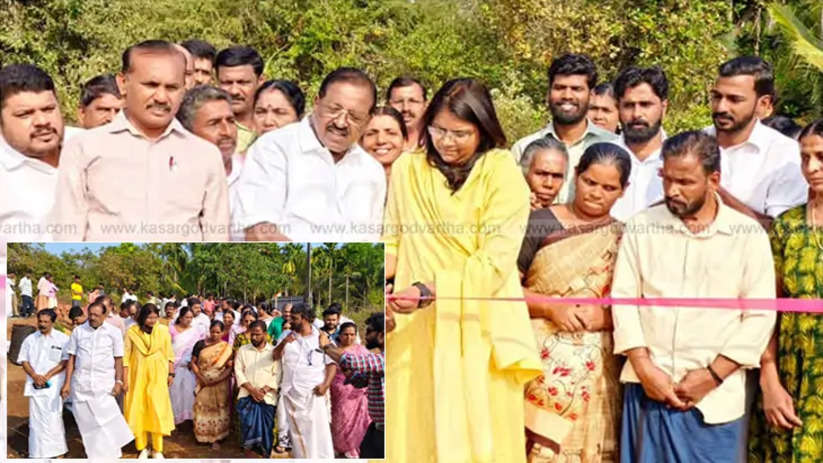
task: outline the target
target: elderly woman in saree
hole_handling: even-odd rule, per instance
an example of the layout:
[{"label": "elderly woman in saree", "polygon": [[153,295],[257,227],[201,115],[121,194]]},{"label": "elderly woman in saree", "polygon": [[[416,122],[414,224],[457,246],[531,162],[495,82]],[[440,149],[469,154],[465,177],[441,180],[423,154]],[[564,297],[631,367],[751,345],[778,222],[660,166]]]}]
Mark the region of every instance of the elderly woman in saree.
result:
[{"label": "elderly woman in saree", "polygon": [[[368,401],[365,388],[359,388],[349,383],[343,371],[338,367],[331,385],[331,426],[334,448],[337,455],[347,458],[359,458],[359,448],[371,421],[368,412]],[[355,323],[347,322],[341,325],[338,340],[340,348],[355,355],[369,353],[365,347],[355,342],[357,335],[357,327]]]},{"label": "elderly woman in saree", "polygon": [[387,258],[387,278],[394,278],[395,298],[389,300],[389,309],[395,311],[395,329],[388,335],[387,344],[387,412],[392,424],[386,430],[387,460],[396,463],[416,462],[460,463],[523,462],[525,445],[522,397],[524,384],[541,373],[541,365],[533,337],[521,335],[531,331],[525,302],[489,298],[522,298],[516,260],[529,214],[529,190],[510,152],[500,149],[506,142],[488,91],[480,82],[466,78],[449,81],[436,93],[423,118],[427,129],[424,149],[403,154],[393,164],[385,222],[384,236]]},{"label": "elderly woman in saree", "polygon": [[174,364],[175,381],[170,388],[170,393],[174,416],[175,425],[194,418],[194,392],[196,384],[196,379],[189,367],[193,348],[196,343],[204,338],[205,334],[198,328],[192,325],[192,310],[188,307],[182,307],[180,311],[180,315],[173,324],[169,327],[175,359]]},{"label": "elderly woman in saree", "polygon": [[617,449],[620,415],[619,360],[613,353],[611,317],[609,306],[563,303],[546,300],[545,296],[591,298],[607,297],[623,225],[610,217],[609,210],[626,188],[631,168],[631,159],[622,147],[609,143],[596,143],[586,149],[575,169],[575,195],[571,202],[532,211],[517,263],[523,277],[524,294],[531,298],[528,303],[533,329],[543,365],[543,374],[527,384],[525,391],[525,408],[528,463],[567,462],[615,462],[619,460]]},{"label": "elderly woman in saree", "polygon": [[195,344],[191,356],[191,369],[197,379],[197,385],[195,389],[194,410],[194,433],[197,441],[203,443],[211,443],[214,450],[220,448],[219,441],[227,437],[230,431],[230,380],[233,369],[232,357],[233,351],[230,345],[221,339],[224,331],[224,324],[218,320],[211,321],[209,336]]}]

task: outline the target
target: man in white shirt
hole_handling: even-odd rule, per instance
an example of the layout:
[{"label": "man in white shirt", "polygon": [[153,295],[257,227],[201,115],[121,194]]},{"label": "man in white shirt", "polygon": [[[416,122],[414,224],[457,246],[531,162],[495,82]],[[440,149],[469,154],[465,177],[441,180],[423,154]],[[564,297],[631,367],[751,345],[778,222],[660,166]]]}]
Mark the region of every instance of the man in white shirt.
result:
[{"label": "man in white shirt", "polygon": [[624,222],[638,212],[663,199],[663,188],[659,173],[663,163],[659,153],[666,137],[662,127],[668,104],[668,82],[665,74],[661,68],[656,66],[648,68],[630,67],[622,71],[615,81],[615,92],[618,102],[618,114],[623,130],[619,144],[625,147],[630,155],[632,163],[628,186],[621,197],[616,201],[611,210],[612,217]]},{"label": "man in white shirt", "polygon": [[32,294],[32,283],[28,272],[25,272],[18,285],[21,296],[21,317],[26,318],[34,313],[34,306]]},{"label": "man in white shirt", "polygon": [[6,300],[5,309],[7,317],[15,317],[19,316],[16,295],[14,289],[16,281],[16,277],[14,273],[9,273],[6,279]]},{"label": "man in white shirt", "polygon": [[41,241],[50,239],[46,219],[54,202],[57,183],[57,170],[64,130],[64,123],[53,82],[49,75],[37,67],[27,64],[11,64],[0,69],[0,199],[0,235],[4,241]]},{"label": "man in white shirt", "polygon": [[64,400],[71,394],[73,406],[73,413],[81,435],[87,457],[92,458],[116,459],[122,456],[121,448],[134,439],[133,435],[121,412],[115,399],[123,390],[123,337],[121,332],[111,324],[105,323],[105,309],[101,303],[95,302],[88,306],[88,321],[73,330],[65,351],[69,356],[66,371],[66,381],[62,389],[61,394]]},{"label": "man in white shirt", "polygon": [[191,309],[193,317],[191,326],[196,327],[204,333],[208,333],[211,321],[207,315],[202,310],[202,302],[197,298],[193,297],[188,299],[188,305]]},{"label": "man in white shirt", "polygon": [[51,289],[51,284],[49,280],[51,278],[51,274],[48,272],[44,272],[40,279],[38,281],[37,287],[38,291],[35,310],[38,311],[48,307],[49,303],[49,293]]},{"label": "man in white shirt", "polygon": [[128,301],[137,301],[137,296],[129,291],[126,287],[125,289],[124,287],[123,292],[121,299],[121,303],[124,303]]},{"label": "man in white shirt", "polygon": [[291,313],[292,331],[284,332],[274,354],[276,359],[282,357],[283,377],[281,388],[281,399],[287,419],[292,441],[293,458],[335,458],[329,423],[330,417],[324,396],[329,388],[335,372],[335,362],[321,351],[319,339],[322,333],[311,323],[312,316],[310,308],[301,302],[293,306]]},{"label": "man in white shirt", "polygon": [[89,79],[83,86],[76,117],[83,129],[90,129],[110,123],[123,106],[123,101],[116,83],[116,77],[112,74],[102,74]]},{"label": "man in white shirt", "polygon": [[744,56],[730,60],[719,67],[719,75],[711,92],[713,126],[706,129],[709,134],[716,135],[721,151],[721,196],[726,203],[764,222],[795,206],[806,202],[808,187],[800,168],[799,146],[797,142],[762,124],[755,115],[769,103],[774,91],[774,77],[771,65],[758,57]]},{"label": "man in white shirt", "polygon": [[380,163],[358,146],[357,141],[368,122],[376,100],[376,88],[370,78],[362,71],[350,68],[340,68],[328,75],[321,84],[313,113],[301,121],[264,134],[249,148],[245,166],[236,187],[236,202],[232,204],[233,222],[243,229],[247,240],[346,241],[376,240],[380,235],[386,188],[385,173]]},{"label": "man in white shirt", "polygon": [[65,334],[53,329],[53,324],[57,317],[56,313],[50,309],[45,309],[37,314],[38,331],[27,336],[21,346],[18,359],[27,375],[23,396],[29,397],[29,421],[28,458],[53,458],[64,454],[69,450],[66,443],[64,423],[62,419],[63,403],[60,393],[65,377],[64,371],[67,358],[64,349],[70,338]]},{"label": "man in white shirt", "polygon": [[[711,462],[737,462],[746,452],[740,437],[745,436],[746,388],[746,369],[756,369],[775,325],[776,312],[763,310],[617,305],[613,307],[615,353],[629,357],[620,377],[625,386],[620,460],[642,463],[668,461]],[[768,235],[755,220],[725,205],[716,192],[720,182],[720,153],[714,137],[694,130],[667,139],[662,148],[665,204],[644,210],[628,221],[617,258],[611,292],[615,298],[775,298],[775,276]]]},{"label": "man in white shirt", "polygon": [[576,167],[586,148],[594,143],[612,141],[618,139],[615,134],[590,122],[587,117],[591,89],[595,87],[598,75],[594,64],[588,56],[577,54],[566,54],[554,60],[548,70],[549,88],[547,92],[547,100],[553,120],[544,128],[517,141],[511,149],[516,161],[519,163],[525,149],[534,140],[544,137],[552,137],[564,143],[568,151],[567,178],[556,197],[555,202],[564,203],[573,198],[575,181],[571,181]]}]

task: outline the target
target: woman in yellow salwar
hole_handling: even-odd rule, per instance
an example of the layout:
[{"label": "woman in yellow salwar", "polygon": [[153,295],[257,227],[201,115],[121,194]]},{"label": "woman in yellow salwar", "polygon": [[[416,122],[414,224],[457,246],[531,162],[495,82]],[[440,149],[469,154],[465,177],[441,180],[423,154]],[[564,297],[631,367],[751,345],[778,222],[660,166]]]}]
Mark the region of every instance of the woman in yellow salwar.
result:
[{"label": "woman in yellow salwar", "polygon": [[393,165],[385,221],[387,277],[394,278],[395,298],[390,300],[389,309],[396,312],[394,329],[387,337],[387,389],[386,460],[395,463],[516,463],[525,461],[523,385],[540,373],[541,366],[529,323],[527,307],[523,301],[466,300],[462,297],[499,298],[523,297],[516,262],[529,213],[529,189],[510,152],[499,149],[506,141],[486,87],[470,78],[448,81],[433,98],[423,118],[427,131],[424,150],[403,154]]},{"label": "woman in yellow salwar", "polygon": [[[558,303],[533,298],[528,303],[533,329],[543,366],[543,374],[525,386],[525,403],[528,463],[580,462],[585,463],[617,462],[621,402],[619,382],[620,363],[613,351],[611,314],[608,306]],[[627,186],[631,165],[629,154],[619,146],[609,143],[596,143],[586,149],[575,169],[575,195],[571,202],[532,211],[518,261],[526,296],[546,296],[599,298],[608,296],[622,228],[621,224],[610,217],[609,211]]]},{"label": "woman in yellow salwar", "polygon": [[159,312],[154,304],[149,303],[142,306],[138,314],[137,323],[129,328],[125,336],[123,362],[126,393],[124,403],[124,416],[135,437],[135,444],[140,453],[138,459],[147,459],[149,452],[147,446],[150,434],[153,458],[163,458],[163,436],[169,436],[175,427],[169,389],[174,377],[174,365],[175,357],[168,328],[158,322]]},{"label": "woman in yellow salwar", "polygon": [[233,351],[232,346],[222,340],[224,332],[224,324],[218,320],[212,320],[209,335],[205,340],[198,341],[194,346],[192,353],[191,368],[197,379],[197,385],[195,389],[194,416],[194,433],[197,441],[203,443],[211,443],[214,450],[220,449],[219,441],[227,437],[230,431],[230,380],[233,369],[232,357]]}]

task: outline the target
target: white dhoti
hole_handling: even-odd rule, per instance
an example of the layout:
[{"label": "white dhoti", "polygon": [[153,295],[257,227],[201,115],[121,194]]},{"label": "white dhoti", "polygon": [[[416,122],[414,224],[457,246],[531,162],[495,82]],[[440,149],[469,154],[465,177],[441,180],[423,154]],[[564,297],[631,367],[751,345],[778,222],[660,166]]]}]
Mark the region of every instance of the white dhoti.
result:
[{"label": "white dhoti", "polygon": [[278,445],[285,448],[291,448],[292,446],[289,427],[289,422],[284,403],[283,394],[280,394],[276,411],[276,425],[278,437],[277,444]]},{"label": "white dhoti", "polygon": [[65,430],[62,415],[63,402],[59,394],[59,389],[52,386],[58,393],[54,394],[33,396],[29,398],[29,429],[28,446],[29,458],[53,458],[64,454],[68,452],[65,435]]},{"label": "white dhoti", "polygon": [[296,458],[334,458],[333,442],[329,423],[330,419],[325,397],[315,395],[312,388],[301,388],[302,390],[293,387],[286,391],[282,396],[288,418],[290,431],[292,439],[292,455]]},{"label": "white dhoti", "polygon": [[196,376],[183,364],[175,368],[175,376],[174,381],[169,389],[174,419],[176,425],[188,420],[194,420],[194,415],[193,411],[195,399],[194,391],[197,383]]},{"label": "white dhoti", "polygon": [[79,430],[81,434],[87,457],[91,459],[98,458],[120,458],[122,454],[121,448],[132,441],[134,437],[120,410],[114,397],[106,394],[89,401],[75,402],[73,411]]}]

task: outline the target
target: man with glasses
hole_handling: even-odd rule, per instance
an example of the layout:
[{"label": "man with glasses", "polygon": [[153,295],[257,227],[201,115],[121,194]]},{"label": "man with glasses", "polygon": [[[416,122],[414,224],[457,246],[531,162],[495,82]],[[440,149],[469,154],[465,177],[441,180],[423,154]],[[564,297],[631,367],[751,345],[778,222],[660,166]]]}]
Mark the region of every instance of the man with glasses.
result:
[{"label": "man with glasses", "polygon": [[328,75],[321,84],[312,113],[302,121],[262,135],[249,150],[245,167],[236,185],[236,197],[233,203],[233,221],[243,229],[247,240],[276,241],[373,241],[379,238],[386,190],[385,174],[380,163],[363,150],[357,143],[371,116],[376,100],[376,86],[361,69],[339,68]]}]

